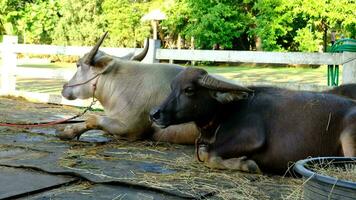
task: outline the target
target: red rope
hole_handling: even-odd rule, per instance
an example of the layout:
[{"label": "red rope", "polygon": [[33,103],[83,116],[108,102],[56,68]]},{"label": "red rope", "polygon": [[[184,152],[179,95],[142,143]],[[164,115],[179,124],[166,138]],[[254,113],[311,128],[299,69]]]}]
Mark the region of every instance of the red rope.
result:
[{"label": "red rope", "polygon": [[77,118],[77,116],[76,116],[68,118],[56,120],[48,122],[42,122],[30,124],[26,124],[12,123],[0,123],[0,127],[1,126],[13,127],[24,128],[43,127],[48,126],[59,124],[69,121],[75,118]]}]

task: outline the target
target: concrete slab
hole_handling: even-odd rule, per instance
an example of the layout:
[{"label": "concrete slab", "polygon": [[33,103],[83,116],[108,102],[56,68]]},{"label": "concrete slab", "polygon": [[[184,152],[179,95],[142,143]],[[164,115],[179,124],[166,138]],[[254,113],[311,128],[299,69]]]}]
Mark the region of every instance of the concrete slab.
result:
[{"label": "concrete slab", "polygon": [[79,184],[67,186],[50,191],[35,195],[28,196],[19,200],[56,200],[66,200],[70,199],[81,200],[111,200],[115,199],[120,200],[136,199],[143,200],[168,200],[166,199],[174,200],[178,200],[182,198],[160,193],[152,191],[148,191],[141,188],[137,188],[115,185],[93,184],[88,182],[84,182]]},{"label": "concrete slab", "polygon": [[75,178],[66,176],[57,176],[30,170],[20,169],[5,167],[0,167],[0,199],[13,198],[31,194],[32,193],[43,191],[52,188],[58,187],[65,184],[68,184],[79,179]]}]

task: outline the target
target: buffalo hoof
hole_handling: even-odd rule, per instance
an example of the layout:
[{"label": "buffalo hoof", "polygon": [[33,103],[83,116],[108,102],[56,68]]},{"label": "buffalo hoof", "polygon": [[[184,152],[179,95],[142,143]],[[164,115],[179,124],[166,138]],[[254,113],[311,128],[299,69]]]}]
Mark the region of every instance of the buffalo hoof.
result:
[{"label": "buffalo hoof", "polygon": [[206,145],[200,145],[196,148],[198,148],[197,151],[196,159],[201,162],[207,162],[209,157],[208,149]]},{"label": "buffalo hoof", "polygon": [[235,162],[239,163],[241,169],[240,170],[245,172],[257,174],[262,174],[262,172],[257,164],[254,160],[249,159],[248,160],[246,156],[242,156],[242,157],[232,159],[232,160],[236,159],[237,160]]},{"label": "buffalo hoof", "polygon": [[71,140],[77,137],[78,140],[80,136],[80,135],[86,131],[87,130],[84,125],[75,125],[71,126],[66,126],[64,130],[58,134],[57,133],[57,137],[61,139],[62,140]]},{"label": "buffalo hoof", "polygon": [[88,115],[86,120],[85,123],[87,129],[96,129],[98,126],[98,117],[95,115]]},{"label": "buffalo hoof", "polygon": [[61,139],[62,140],[70,140],[74,139],[77,135],[75,132],[75,130],[70,128],[68,126],[62,131],[64,132],[59,132],[61,133],[57,134],[57,137]]},{"label": "buffalo hoof", "polygon": [[262,172],[255,161],[251,160],[246,160],[246,163],[245,164],[247,169],[246,171],[250,173],[258,174],[262,174]]}]

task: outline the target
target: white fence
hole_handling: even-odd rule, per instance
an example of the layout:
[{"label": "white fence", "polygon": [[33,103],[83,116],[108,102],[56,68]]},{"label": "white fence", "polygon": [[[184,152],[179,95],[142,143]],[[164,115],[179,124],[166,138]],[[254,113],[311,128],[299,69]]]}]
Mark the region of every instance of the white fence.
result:
[{"label": "white fence", "polygon": [[[149,40],[149,52],[143,62],[150,63],[157,62],[160,60],[175,60],[198,61],[238,62],[277,64],[290,64],[343,65],[343,83],[356,83],[356,53],[308,53],[290,52],[286,53],[278,52],[239,51],[209,50],[184,50],[160,49],[159,41],[155,40]],[[16,54],[21,53],[42,54],[76,55],[80,56],[89,51],[91,47],[58,46],[48,45],[39,45],[17,44],[17,36],[4,36],[3,42],[0,46],[0,50],[2,53],[1,82],[1,94],[6,95],[25,96],[25,97],[47,102],[75,105],[83,105],[82,101],[67,101],[60,97],[60,95],[55,95],[32,93],[20,91],[16,91],[16,75],[25,76],[31,78],[59,78],[68,79],[71,75],[57,70],[45,69],[32,69],[31,74],[24,69],[18,70],[16,66]],[[119,48],[100,48],[104,51],[112,55],[121,56],[131,53],[135,53],[141,51],[141,49]]]}]

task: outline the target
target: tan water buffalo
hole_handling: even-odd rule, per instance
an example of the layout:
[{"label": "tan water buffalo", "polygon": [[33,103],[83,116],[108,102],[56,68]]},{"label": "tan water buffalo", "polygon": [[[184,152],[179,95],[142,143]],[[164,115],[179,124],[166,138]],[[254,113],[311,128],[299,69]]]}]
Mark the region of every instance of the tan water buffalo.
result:
[{"label": "tan water buffalo", "polygon": [[[169,64],[146,64],[126,59],[132,57],[121,58],[115,57],[98,50],[106,35],[106,33],[97,43],[90,52],[83,56],[77,63],[77,71],[70,81],[63,86],[62,95],[69,100],[90,98],[94,95],[104,108],[105,116],[93,115],[88,116],[85,124],[73,125],[66,127],[64,131],[58,136],[63,139],[71,139],[80,135],[84,132],[90,129],[101,129],[115,136],[132,140],[150,138],[159,141],[165,141],[174,143],[193,144],[199,132],[193,123],[189,124],[176,126],[172,126],[163,130],[157,127],[152,126],[152,122],[149,119],[149,112],[153,107],[158,105],[168,94],[170,90],[169,86],[174,77],[183,69],[181,66]],[[142,60],[144,56],[134,56],[135,60]]]},{"label": "tan water buffalo", "polygon": [[204,69],[188,68],[177,76],[171,84],[172,92],[160,106],[152,110],[150,114],[151,118],[162,128],[175,124],[179,124],[194,121],[201,130],[201,136],[197,144],[197,158],[208,166],[214,168],[240,170],[250,172],[266,172],[282,174],[288,169],[289,165],[301,159],[320,156],[356,156],[356,102],[351,99],[323,92],[296,91],[271,87],[244,87],[226,82],[211,76]]}]

